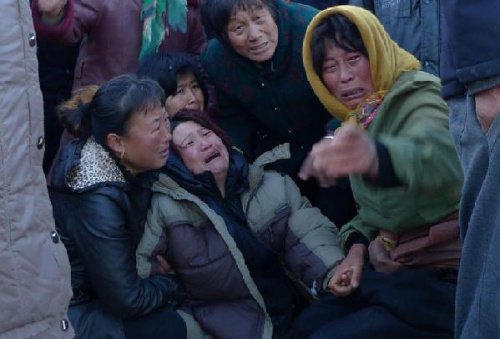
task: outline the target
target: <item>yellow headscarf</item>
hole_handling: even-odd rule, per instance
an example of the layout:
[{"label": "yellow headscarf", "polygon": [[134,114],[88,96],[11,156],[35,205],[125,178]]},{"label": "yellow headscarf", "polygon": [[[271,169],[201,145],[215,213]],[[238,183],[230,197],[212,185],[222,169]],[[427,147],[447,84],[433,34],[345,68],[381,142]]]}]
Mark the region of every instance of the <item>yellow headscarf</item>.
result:
[{"label": "yellow headscarf", "polygon": [[399,76],[401,72],[411,70],[419,70],[421,66],[418,60],[412,55],[401,48],[391,39],[378,19],[369,11],[359,7],[345,5],[341,6],[332,7],[318,13],[313,19],[309,25],[306,32],[303,44],[303,61],[307,77],[315,93],[328,111],[337,118],[344,121],[351,110],[338,101],[328,90],[315,71],[313,67],[311,48],[311,41],[315,28],[324,21],[324,19],[335,13],[341,14],[347,18],[355,24],[360,32],[363,41],[369,56],[372,77],[374,84],[375,92],[384,92],[389,90]]}]

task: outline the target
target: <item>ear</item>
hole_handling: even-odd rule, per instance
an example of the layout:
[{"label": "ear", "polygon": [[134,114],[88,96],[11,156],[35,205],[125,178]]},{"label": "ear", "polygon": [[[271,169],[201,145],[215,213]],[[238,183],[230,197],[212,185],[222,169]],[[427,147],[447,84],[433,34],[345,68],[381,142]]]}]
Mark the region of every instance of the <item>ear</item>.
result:
[{"label": "ear", "polygon": [[114,133],[109,133],[111,134],[108,134],[106,139],[107,145],[114,153],[117,157],[118,156],[124,152],[124,148],[125,146],[122,137]]}]

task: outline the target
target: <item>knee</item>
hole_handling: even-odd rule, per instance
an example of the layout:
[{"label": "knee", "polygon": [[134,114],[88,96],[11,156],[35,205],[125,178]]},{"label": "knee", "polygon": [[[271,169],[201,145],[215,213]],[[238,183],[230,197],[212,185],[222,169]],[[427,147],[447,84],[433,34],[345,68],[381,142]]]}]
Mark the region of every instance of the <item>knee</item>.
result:
[{"label": "knee", "polygon": [[187,338],[187,329],[186,324],[182,318],[177,312],[170,310],[166,310],[161,313],[168,313],[163,315],[161,323],[159,321],[158,332],[162,334],[161,338],[162,337],[171,338],[178,338],[183,339]]},{"label": "knee", "polygon": [[317,329],[315,325],[314,316],[313,312],[308,308],[301,313],[295,320],[293,324],[293,338],[296,339],[309,338],[313,332]]}]

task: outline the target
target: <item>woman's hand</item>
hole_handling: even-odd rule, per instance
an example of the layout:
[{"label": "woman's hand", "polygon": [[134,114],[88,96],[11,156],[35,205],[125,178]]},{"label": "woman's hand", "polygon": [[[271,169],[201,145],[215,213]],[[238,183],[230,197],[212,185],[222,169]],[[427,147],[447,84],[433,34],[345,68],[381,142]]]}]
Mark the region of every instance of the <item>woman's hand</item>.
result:
[{"label": "woman's hand", "polygon": [[38,10],[45,15],[49,17],[57,17],[60,15],[67,3],[67,0],[38,0]]},{"label": "woman's hand", "polygon": [[384,244],[377,240],[373,240],[370,244],[368,250],[369,254],[370,262],[376,271],[385,273],[390,274],[405,269],[404,265],[392,260],[390,257],[390,253],[384,248]]},{"label": "woman's hand", "polygon": [[346,257],[336,268],[333,276],[330,280],[328,287],[334,296],[346,296],[352,293],[359,285],[363,268],[365,253],[366,255],[366,246],[361,244],[354,244]]},{"label": "woman's hand", "polygon": [[167,260],[160,255],[157,255],[156,257],[159,267],[159,274],[166,275],[172,273],[174,273],[173,270]]},{"label": "woman's hand", "polygon": [[487,90],[476,94],[475,98],[476,104],[476,112],[478,120],[484,133],[488,132],[493,121],[499,115],[500,109],[500,85]]},{"label": "woman's hand", "polygon": [[299,175],[301,179],[306,180],[312,177],[317,178],[320,184],[325,187],[330,185],[337,178],[346,176],[350,174],[357,174],[375,176],[378,174],[378,158],[375,143],[364,129],[355,123],[348,122],[343,124],[333,138],[325,138],[314,145],[310,153],[302,165]]}]

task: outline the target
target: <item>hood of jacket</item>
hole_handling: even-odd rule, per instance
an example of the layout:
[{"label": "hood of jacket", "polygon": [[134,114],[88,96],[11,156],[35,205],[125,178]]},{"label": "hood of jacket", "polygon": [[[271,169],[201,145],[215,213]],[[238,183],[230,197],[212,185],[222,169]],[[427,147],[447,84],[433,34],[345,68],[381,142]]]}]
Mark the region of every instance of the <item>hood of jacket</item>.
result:
[{"label": "hood of jacket", "polygon": [[54,168],[51,179],[52,183],[52,188],[62,191],[75,192],[81,192],[105,185],[118,186],[125,188],[131,183],[145,187],[150,186],[157,175],[153,172],[149,172],[134,176],[126,169],[110,151],[103,146],[97,143],[92,137],[86,140],[75,140],[70,143],[63,149],[59,162]]},{"label": "hood of jacket", "polygon": [[[246,187],[251,192],[257,187],[264,174],[264,166],[282,159],[288,159],[290,156],[289,144],[285,143],[274,148],[258,157],[252,165],[249,165],[246,159],[238,149],[233,148],[230,153],[230,161],[226,183],[227,188],[231,187],[238,190]],[[174,152],[171,152],[166,164],[162,169],[161,173],[166,174],[161,183],[157,181],[153,186],[153,191],[159,191],[178,199],[182,194],[180,188],[183,188],[195,195],[198,193],[205,193],[209,190],[219,192],[212,174],[207,172],[197,175],[192,174],[184,163]]]},{"label": "hood of jacket", "polygon": [[375,92],[385,92],[391,89],[393,85],[403,71],[418,70],[421,68],[420,62],[412,55],[398,46],[396,42],[392,40],[380,22],[373,13],[360,7],[344,5],[346,6],[337,6],[329,8],[317,14],[308,26],[304,39],[303,46],[303,61],[307,77],[315,93],[328,111],[337,118],[344,121],[351,110],[338,101],[329,91],[315,71],[313,66],[311,46],[313,35],[316,27],[332,14],[340,14],[346,17],[356,25],[360,33],[369,56],[371,73],[375,89]]}]

